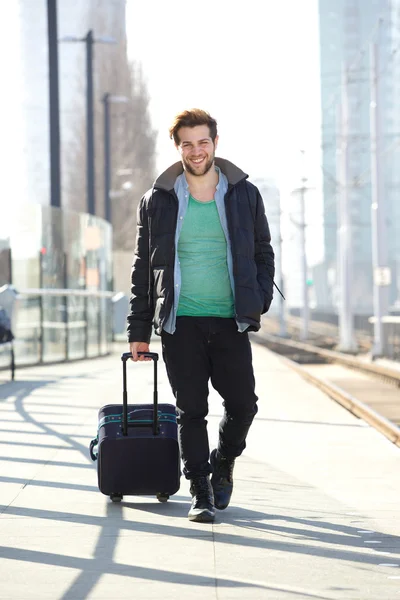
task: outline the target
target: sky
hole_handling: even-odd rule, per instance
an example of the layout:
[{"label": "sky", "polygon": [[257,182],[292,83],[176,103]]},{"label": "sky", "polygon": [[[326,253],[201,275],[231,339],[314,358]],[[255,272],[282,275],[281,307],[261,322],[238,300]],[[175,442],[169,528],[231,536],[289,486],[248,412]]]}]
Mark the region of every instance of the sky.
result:
[{"label": "sky", "polygon": [[266,175],[287,176],[287,163],[297,164],[297,172],[301,163],[300,149],[314,154],[319,145],[319,122],[320,102],[319,81],[318,0],[241,0],[203,0],[200,5],[182,0],[153,0],[149,2],[127,1],[127,29],[129,58],[141,61],[151,96],[150,108],[153,124],[159,130],[158,151],[158,168],[162,168],[177,159],[168,137],[168,128],[173,116],[182,109],[197,106],[207,110],[218,120],[220,137],[219,154],[230,159],[254,177]]},{"label": "sky", "polygon": [[149,2],[127,0],[127,33],[129,58],[141,61],[151,99],[149,107],[153,125],[158,131],[157,152],[157,171],[161,171],[179,158],[168,135],[168,129],[174,115],[184,108],[198,107],[207,110],[218,121],[219,143],[217,154],[234,162],[252,178],[274,178],[281,189],[283,211],[293,200],[289,192],[301,185],[301,177],[307,177],[309,186],[317,189],[310,191],[307,203],[308,241],[311,257],[321,256],[321,187],[318,0],[204,0],[200,3],[192,3],[182,0],[153,0]]}]

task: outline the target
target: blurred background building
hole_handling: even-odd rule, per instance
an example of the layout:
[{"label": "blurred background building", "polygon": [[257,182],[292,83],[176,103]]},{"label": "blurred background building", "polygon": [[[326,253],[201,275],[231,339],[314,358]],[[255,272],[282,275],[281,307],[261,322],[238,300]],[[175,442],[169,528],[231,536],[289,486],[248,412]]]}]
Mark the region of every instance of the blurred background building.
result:
[{"label": "blurred background building", "polygon": [[[19,41],[17,51],[18,59],[14,64],[21,87],[13,97],[12,118],[19,124],[20,142],[15,148],[20,152],[12,158],[18,165],[23,193],[15,194],[15,201],[19,203],[33,202],[45,205],[50,203],[49,120],[47,15],[46,2],[20,0],[12,3],[9,9],[15,13],[10,25],[14,28],[14,39]],[[62,165],[63,181],[62,198],[64,207],[85,211],[85,194],[76,195],[77,183],[85,178],[85,165],[83,161],[85,138],[79,135],[79,127],[84,135],[85,128],[85,44],[81,43],[59,44],[60,113],[62,144]],[[58,0],[58,31],[60,40],[66,36],[84,37],[90,28],[100,36],[108,35],[123,45],[125,44],[125,0],[104,1],[98,0]],[[101,108],[101,79],[97,73],[107,69],[107,64],[114,64],[120,53],[117,45],[103,47],[100,43],[94,50],[96,63],[100,69],[96,69],[96,109]],[[99,177],[97,182],[98,214],[103,215],[101,185],[103,178]],[[79,156],[80,161],[78,169],[76,160]],[[101,120],[97,125],[97,130],[102,124]],[[3,4],[0,13],[6,10]]]},{"label": "blurred background building", "polygon": [[400,123],[398,109],[400,78],[399,47],[400,39],[399,19],[400,3],[396,0],[319,0],[322,122],[322,156],[324,219],[325,274],[331,308],[336,310],[338,299],[337,243],[339,179],[337,170],[340,136],[338,116],[343,97],[347,90],[348,117],[345,125],[348,148],[347,175],[347,194],[352,233],[352,254],[354,258],[352,294],[355,311],[370,314],[372,310],[371,189],[371,142],[370,129],[371,69],[370,44],[375,41],[379,48],[378,82],[379,88],[379,112],[381,123],[382,165],[382,189],[387,212],[386,226],[387,230],[389,261],[392,277],[389,304],[395,305],[400,299],[400,205],[398,199],[400,190],[399,165]]}]

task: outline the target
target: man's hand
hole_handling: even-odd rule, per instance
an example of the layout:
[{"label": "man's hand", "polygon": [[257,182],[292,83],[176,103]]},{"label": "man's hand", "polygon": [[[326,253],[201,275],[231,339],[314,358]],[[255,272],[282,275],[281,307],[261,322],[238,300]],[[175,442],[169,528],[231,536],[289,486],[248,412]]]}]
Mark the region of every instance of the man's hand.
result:
[{"label": "man's hand", "polygon": [[149,344],[145,342],[132,342],[128,345],[130,345],[130,351],[132,354],[132,359],[134,362],[141,361],[149,361],[152,359],[148,357],[138,356],[138,352],[149,352]]}]

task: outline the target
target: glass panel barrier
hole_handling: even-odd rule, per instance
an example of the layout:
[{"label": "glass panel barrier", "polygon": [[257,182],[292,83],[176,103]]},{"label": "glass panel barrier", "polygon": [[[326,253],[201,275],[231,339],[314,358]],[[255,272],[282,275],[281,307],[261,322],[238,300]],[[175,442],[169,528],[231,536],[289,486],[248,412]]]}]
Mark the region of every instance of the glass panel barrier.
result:
[{"label": "glass panel barrier", "polygon": [[28,296],[18,296],[18,305],[15,332],[13,332],[15,337],[14,343],[16,364],[22,365],[35,364],[41,362],[41,350],[42,346],[41,341],[41,325],[42,319],[41,298],[38,294]]},{"label": "glass panel barrier", "polygon": [[86,326],[85,303],[85,298],[72,296],[67,298],[68,306],[68,359],[78,359],[86,357]]},{"label": "glass panel barrier", "polygon": [[[15,359],[17,366],[54,362],[104,355],[110,351],[113,337],[112,304],[112,229],[110,224],[99,217],[74,212],[53,207],[30,204],[26,205],[11,205],[5,219],[0,225],[0,285],[12,285],[18,294],[13,324]],[[6,368],[9,363],[10,349],[0,347],[0,368]]]},{"label": "glass panel barrier", "polygon": [[42,328],[43,342],[43,351],[42,358],[43,362],[50,362],[66,360],[66,334],[65,311],[64,297],[58,296],[56,297],[43,297],[42,301],[43,307],[43,324]]},{"label": "glass panel barrier", "polygon": [[[17,314],[15,339],[14,343],[16,366],[101,356],[110,352],[113,337],[111,312],[113,292],[99,291],[60,289],[45,289],[22,290],[18,297],[19,308]],[[0,356],[0,368],[7,360],[7,355],[5,351],[5,357]]]}]

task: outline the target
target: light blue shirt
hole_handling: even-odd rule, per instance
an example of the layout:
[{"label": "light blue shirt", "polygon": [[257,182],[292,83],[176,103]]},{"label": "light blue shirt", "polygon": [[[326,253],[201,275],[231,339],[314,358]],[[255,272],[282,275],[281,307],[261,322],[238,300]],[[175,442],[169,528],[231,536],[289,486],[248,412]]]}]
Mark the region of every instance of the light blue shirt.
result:
[{"label": "light blue shirt", "polygon": [[[174,187],[175,192],[178,198],[179,204],[175,240],[174,286],[174,303],[169,315],[164,323],[163,328],[167,333],[174,334],[176,326],[176,315],[178,306],[182,279],[178,251],[178,243],[189,200],[189,188],[184,171],[176,180]],[[233,296],[235,298],[232,255],[225,208],[224,198],[228,188],[228,180],[217,165],[215,168],[219,175],[219,179],[214,198],[220,218],[221,224],[227,243],[227,263],[229,275]],[[249,324],[243,323],[238,323],[238,328],[241,332],[246,330]]]}]

